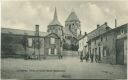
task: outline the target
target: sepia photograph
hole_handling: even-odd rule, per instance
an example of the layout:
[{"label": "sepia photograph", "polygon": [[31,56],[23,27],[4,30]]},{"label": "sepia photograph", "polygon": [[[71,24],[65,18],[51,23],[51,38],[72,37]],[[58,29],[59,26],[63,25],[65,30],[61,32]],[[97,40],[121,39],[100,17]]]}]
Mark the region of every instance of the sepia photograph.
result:
[{"label": "sepia photograph", "polygon": [[120,79],[127,80],[127,51],[128,47],[127,46],[128,42],[127,38],[128,34],[128,0],[2,0],[1,3],[1,80],[12,79],[20,80],[33,79],[82,79],[98,79],[96,80],[103,79],[113,80]]}]

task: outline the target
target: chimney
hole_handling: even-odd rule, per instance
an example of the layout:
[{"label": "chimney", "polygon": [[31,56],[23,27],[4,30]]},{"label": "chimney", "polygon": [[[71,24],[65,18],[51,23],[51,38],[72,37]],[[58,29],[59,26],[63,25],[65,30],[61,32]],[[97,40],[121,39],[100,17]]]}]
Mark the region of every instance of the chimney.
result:
[{"label": "chimney", "polygon": [[35,25],[35,31],[36,31],[35,35],[38,36],[39,36],[39,25]]},{"label": "chimney", "polygon": [[101,26],[98,24],[97,27],[98,28]]},{"label": "chimney", "polygon": [[86,31],[84,35],[87,35],[87,33]]},{"label": "chimney", "polygon": [[107,26],[107,22],[103,23]]},{"label": "chimney", "polygon": [[115,18],[115,27],[117,27],[117,20]]},{"label": "chimney", "polygon": [[36,32],[37,31],[39,31],[39,25],[35,25]]}]

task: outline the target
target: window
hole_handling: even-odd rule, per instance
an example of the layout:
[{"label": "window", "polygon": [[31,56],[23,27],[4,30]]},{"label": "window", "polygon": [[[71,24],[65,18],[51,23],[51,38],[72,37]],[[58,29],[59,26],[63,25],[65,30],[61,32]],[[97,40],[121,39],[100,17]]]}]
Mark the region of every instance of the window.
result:
[{"label": "window", "polygon": [[32,48],[33,40],[32,38],[28,38],[28,45],[30,48],[31,46]]},{"label": "window", "polygon": [[55,44],[55,38],[51,38],[51,44]]},{"label": "window", "polygon": [[103,38],[102,37],[101,35],[101,42]]},{"label": "window", "polygon": [[57,49],[55,49],[55,54],[57,54]]},{"label": "window", "polygon": [[95,39],[95,43],[96,45],[96,41]]},{"label": "window", "polygon": [[54,48],[51,48],[51,54],[54,54]]},{"label": "window", "polygon": [[103,56],[104,57],[106,57],[106,49],[104,49]]},{"label": "window", "polygon": [[121,33],[124,33],[124,30],[122,28]]},{"label": "window", "polygon": [[49,49],[49,55],[52,55],[57,53],[57,50],[53,48],[49,48],[48,51]]}]

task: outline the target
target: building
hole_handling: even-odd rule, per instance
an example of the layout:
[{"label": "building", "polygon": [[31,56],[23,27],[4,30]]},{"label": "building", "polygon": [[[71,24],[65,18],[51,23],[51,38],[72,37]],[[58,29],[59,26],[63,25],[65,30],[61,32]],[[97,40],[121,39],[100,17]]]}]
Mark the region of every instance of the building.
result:
[{"label": "building", "polygon": [[[63,48],[62,45],[63,47],[63,27],[61,23],[59,22],[57,14],[56,7],[55,9],[54,15],[53,19],[47,27],[47,32],[51,34],[52,33],[56,34],[59,38],[60,36],[60,40],[62,40],[60,42],[60,47],[62,52]],[[55,47],[56,47],[56,46],[55,45]]]},{"label": "building", "polygon": [[78,37],[81,33],[81,28],[80,21],[75,12],[74,11],[72,12],[71,13],[68,17],[65,22],[65,33],[64,31],[65,35],[66,35],[66,34],[73,37],[78,38]]},{"label": "building", "polygon": [[2,45],[1,43],[2,49],[1,47],[2,52],[2,56],[9,56],[7,55],[11,56],[14,55],[14,57],[21,55],[24,55],[22,56],[23,58],[25,54],[26,55],[39,57],[42,58],[40,57],[45,57],[45,58],[49,56],[57,56],[62,53],[59,51],[61,50],[60,37],[54,33],[40,32],[39,31],[39,25],[36,25],[35,31],[23,30],[14,29],[4,28],[1,29],[1,39]]},{"label": "building", "polygon": [[44,42],[45,42],[44,45],[44,53],[47,53],[44,55],[48,56],[46,55],[52,56],[56,56],[56,54],[58,58],[58,55],[61,55],[61,41],[60,37],[56,34],[55,33],[51,33],[49,34],[46,36],[45,35]]},{"label": "building", "polygon": [[75,12],[74,11],[72,12],[71,13],[68,17],[65,22],[65,26],[63,30],[64,32],[64,45],[65,47],[63,48],[66,48],[70,50],[72,50],[72,48],[75,48],[76,51],[78,48],[78,42],[77,44],[80,34],[81,36],[81,28],[80,21]]},{"label": "building", "polygon": [[[125,25],[122,25],[113,29],[112,29],[108,27],[106,31],[94,37],[93,37],[89,40],[88,41],[88,47],[90,54],[94,54],[94,59],[95,61],[95,56],[97,55],[99,56],[99,60],[104,63],[117,64],[125,64],[127,63],[126,59],[127,51],[127,34],[126,36],[127,32],[127,26],[128,24],[123,24]],[[102,26],[103,28],[104,23]],[[101,32],[100,30],[99,32]]]},{"label": "building", "polygon": [[78,52],[81,53],[82,51],[84,57],[86,55],[88,51],[87,38],[87,33],[85,31],[85,34],[81,37],[79,39],[79,47]]},{"label": "building", "polygon": [[92,32],[88,33],[87,37],[88,41],[87,39],[88,47],[89,55],[92,55],[90,54],[94,55],[94,60],[94,62],[96,58],[95,58],[98,54],[99,57],[100,62],[101,61],[103,56],[102,51],[103,53],[103,43],[102,45],[103,41],[103,37],[98,35],[101,35],[106,32],[112,29],[107,25],[106,21],[104,24],[100,26],[101,25],[97,25],[97,29],[93,30]]},{"label": "building", "polygon": [[56,7],[55,9],[54,16],[52,21],[51,22],[47,27],[47,32],[49,33],[53,33],[57,34],[60,38],[61,36],[61,46],[62,44],[61,48],[63,45],[63,49],[70,50],[77,50],[78,48],[78,40],[81,34],[81,30],[80,21],[76,15],[76,13],[74,11],[72,12],[71,13],[68,17],[65,22],[65,27],[63,27],[61,23],[60,23],[58,19]]},{"label": "building", "polygon": [[[1,28],[1,44],[2,42],[1,46],[2,54],[4,55],[5,54],[12,55],[17,54],[21,54],[19,55],[25,54],[23,44],[23,42],[22,42],[25,35],[27,36],[27,43],[29,43],[25,46],[28,46],[27,51],[30,46],[30,49],[33,45],[32,42],[35,35],[35,31],[23,30],[15,29],[5,28]],[[48,34],[44,32],[41,32],[39,33],[41,37],[43,37]],[[30,50],[29,52],[31,53]],[[28,51],[27,53],[29,54]]]},{"label": "building", "polygon": [[55,7],[55,11],[53,19],[49,25],[47,27],[47,32],[50,33],[54,33],[61,37],[63,34],[63,27],[61,23],[59,22],[56,9]]},{"label": "building", "polygon": [[115,43],[116,51],[115,49],[116,55],[116,64],[127,64],[127,33],[128,27],[128,23],[123,25],[122,25],[113,29],[114,30],[110,31],[115,33]]}]

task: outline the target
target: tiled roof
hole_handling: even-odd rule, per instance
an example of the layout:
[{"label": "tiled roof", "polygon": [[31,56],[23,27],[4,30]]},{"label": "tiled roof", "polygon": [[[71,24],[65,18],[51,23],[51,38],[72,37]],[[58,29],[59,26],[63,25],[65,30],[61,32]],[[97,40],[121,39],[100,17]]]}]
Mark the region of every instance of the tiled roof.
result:
[{"label": "tiled roof", "polygon": [[88,42],[91,38],[92,39],[108,31],[107,29],[106,31],[106,28],[107,26],[110,31],[111,29],[106,23],[104,24],[100,26],[98,26],[100,27],[96,29],[89,33],[88,32],[87,38],[88,36]]},{"label": "tiled roof", "polygon": [[[25,30],[16,29],[6,28],[1,28],[1,33],[8,34],[23,35],[25,35],[26,34],[30,36],[34,36],[35,35],[35,31]],[[46,32],[39,32],[39,35],[43,37],[49,34]]]},{"label": "tiled roof", "polygon": [[128,29],[128,23],[125,24],[121,25],[117,27],[105,32],[106,33],[101,34],[96,37],[94,38],[96,38],[102,35],[104,36],[104,35],[112,32],[117,31],[123,28],[126,28],[127,29],[126,32]]}]

